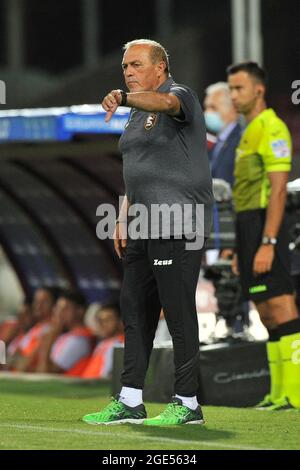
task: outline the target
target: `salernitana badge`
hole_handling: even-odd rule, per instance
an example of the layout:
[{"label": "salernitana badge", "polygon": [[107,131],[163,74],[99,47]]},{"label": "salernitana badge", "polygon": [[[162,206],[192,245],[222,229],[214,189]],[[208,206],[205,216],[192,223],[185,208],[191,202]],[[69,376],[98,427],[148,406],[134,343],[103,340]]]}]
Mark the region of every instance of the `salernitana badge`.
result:
[{"label": "salernitana badge", "polygon": [[151,113],[147,118],[145,122],[144,127],[146,130],[150,130],[155,126],[157,119],[157,114],[153,113]]}]

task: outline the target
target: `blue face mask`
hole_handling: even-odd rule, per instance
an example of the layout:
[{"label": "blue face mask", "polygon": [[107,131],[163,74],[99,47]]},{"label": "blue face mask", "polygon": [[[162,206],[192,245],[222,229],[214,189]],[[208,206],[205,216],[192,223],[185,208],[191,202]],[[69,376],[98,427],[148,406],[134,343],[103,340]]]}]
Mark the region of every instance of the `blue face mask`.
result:
[{"label": "blue face mask", "polygon": [[210,111],[205,111],[204,114],[206,126],[208,130],[216,134],[220,133],[225,126],[225,124],[220,115],[218,112]]}]

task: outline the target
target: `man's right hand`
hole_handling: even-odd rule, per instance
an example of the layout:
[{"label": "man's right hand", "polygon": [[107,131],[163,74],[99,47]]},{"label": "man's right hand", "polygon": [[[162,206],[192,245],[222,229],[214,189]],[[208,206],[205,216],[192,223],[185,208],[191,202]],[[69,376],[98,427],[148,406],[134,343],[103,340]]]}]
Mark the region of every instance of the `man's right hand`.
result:
[{"label": "man's right hand", "polygon": [[117,254],[120,259],[124,257],[125,252],[127,243],[127,223],[125,222],[118,222],[116,225],[113,237],[114,239],[114,247]]}]

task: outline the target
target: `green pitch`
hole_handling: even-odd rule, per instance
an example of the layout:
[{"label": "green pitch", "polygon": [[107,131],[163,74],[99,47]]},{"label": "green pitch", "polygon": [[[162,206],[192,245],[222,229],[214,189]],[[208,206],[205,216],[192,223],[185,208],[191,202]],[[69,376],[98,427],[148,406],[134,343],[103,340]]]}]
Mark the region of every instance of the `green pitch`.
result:
[{"label": "green pitch", "polygon": [[[107,450],[150,449],[160,450],[231,449],[300,449],[300,412],[294,410],[290,411],[272,412],[220,407],[204,407],[204,414],[207,425],[190,425],[168,428],[160,428],[138,425],[90,426],[79,420],[84,414],[95,411],[107,403],[109,395],[109,385],[73,384],[60,383],[56,381],[46,382],[26,382],[0,378],[0,449],[103,449]],[[148,416],[154,416],[160,412],[164,405],[146,403]]]}]

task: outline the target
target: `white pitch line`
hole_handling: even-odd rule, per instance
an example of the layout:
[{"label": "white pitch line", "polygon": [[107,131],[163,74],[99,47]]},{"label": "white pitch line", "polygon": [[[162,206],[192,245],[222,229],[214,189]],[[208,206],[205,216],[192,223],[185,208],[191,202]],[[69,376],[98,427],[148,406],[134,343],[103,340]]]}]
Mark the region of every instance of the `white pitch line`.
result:
[{"label": "white pitch line", "polygon": [[96,436],[109,436],[127,440],[129,439],[145,441],[161,442],[179,444],[195,445],[228,449],[241,450],[263,450],[260,448],[233,444],[229,444],[213,441],[195,441],[179,439],[166,438],[164,437],[143,436],[139,434],[130,435],[126,435],[119,433],[112,433],[100,431],[95,431],[76,429],[52,428],[48,427],[28,425],[18,424],[0,424],[0,428],[7,428],[25,430],[36,432],[70,433],[74,434]]}]

